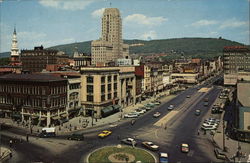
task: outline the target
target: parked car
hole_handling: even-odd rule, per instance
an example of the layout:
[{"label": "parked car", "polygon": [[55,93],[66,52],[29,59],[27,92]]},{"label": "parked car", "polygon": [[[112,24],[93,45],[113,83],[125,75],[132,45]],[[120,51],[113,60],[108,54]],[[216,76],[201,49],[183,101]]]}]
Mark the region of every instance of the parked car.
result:
[{"label": "parked car", "polygon": [[221,150],[222,149],[216,148],[215,147],[214,151],[217,159],[227,160],[227,158],[226,153]]},{"label": "parked car", "polygon": [[135,147],[137,144],[136,140],[132,138],[124,138],[126,139],[122,139],[121,142],[128,145],[133,145],[133,142]]},{"label": "parked car", "polygon": [[192,96],[188,95],[187,94],[186,98],[190,98]]},{"label": "parked car", "polygon": [[146,110],[140,109],[136,109],[136,111],[135,112],[139,114],[143,114],[147,111]]},{"label": "parked car", "polygon": [[75,133],[71,135],[66,139],[71,140],[75,140],[80,141],[84,140],[84,135],[83,134],[79,134]]},{"label": "parked car", "polygon": [[129,114],[125,114],[124,117],[125,118],[136,118],[140,115],[132,113],[127,113]]},{"label": "parked car", "polygon": [[213,107],[211,111],[212,114],[220,114],[224,111],[219,107]]},{"label": "parked car", "polygon": [[202,125],[201,129],[202,128],[204,130],[216,130],[218,128],[216,126],[212,125]]},{"label": "parked car", "polygon": [[198,108],[195,112],[195,115],[199,116],[201,112]]},{"label": "parked car", "polygon": [[188,153],[189,151],[189,145],[184,143],[182,143],[181,146],[181,151],[185,153]]},{"label": "parked car", "polygon": [[173,110],[174,109],[174,105],[169,105],[168,110]]},{"label": "parked car", "polygon": [[204,106],[208,106],[210,104],[208,102],[204,102]]},{"label": "parked car", "polygon": [[153,117],[157,118],[158,117],[162,114],[159,112],[157,112],[153,114]]},{"label": "parked car", "polygon": [[161,103],[160,101],[154,101],[153,104],[158,105],[162,104]]},{"label": "parked car", "polygon": [[166,153],[160,153],[159,156],[159,162],[162,163],[168,163],[169,161],[168,162],[169,158],[168,160],[168,154]]},{"label": "parked car", "polygon": [[146,142],[142,142],[142,145],[149,149],[153,151],[155,151],[159,150],[159,146],[154,144],[155,143],[151,142],[145,141]]},{"label": "parked car", "polygon": [[106,130],[102,131],[99,135],[98,133],[98,137],[103,138],[108,136],[112,134],[112,131]]}]

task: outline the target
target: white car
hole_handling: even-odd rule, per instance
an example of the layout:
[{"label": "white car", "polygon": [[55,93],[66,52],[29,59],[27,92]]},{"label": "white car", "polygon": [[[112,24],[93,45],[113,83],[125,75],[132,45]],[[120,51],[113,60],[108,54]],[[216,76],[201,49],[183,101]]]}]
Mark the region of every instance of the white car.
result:
[{"label": "white car", "polygon": [[125,118],[136,118],[140,115],[132,113],[127,113],[129,114],[125,114],[124,117]]},{"label": "white car", "polygon": [[212,125],[202,125],[201,129],[202,128],[204,130],[216,130],[218,128],[216,126]]},{"label": "white car", "polygon": [[142,142],[142,145],[149,149],[154,151],[159,150],[159,146],[154,144],[155,143],[151,142],[145,141],[146,142]]},{"label": "white car", "polygon": [[173,110],[174,109],[174,105],[169,105],[168,110]]},{"label": "white car", "polygon": [[214,122],[204,122],[203,125],[209,125],[213,126],[213,125],[217,127],[218,127],[218,124]]},{"label": "white car", "polygon": [[143,114],[147,111],[146,110],[138,109],[137,108],[135,112],[139,114]]},{"label": "white car", "polygon": [[159,112],[157,112],[153,114],[153,117],[157,118],[158,117],[162,114]]}]

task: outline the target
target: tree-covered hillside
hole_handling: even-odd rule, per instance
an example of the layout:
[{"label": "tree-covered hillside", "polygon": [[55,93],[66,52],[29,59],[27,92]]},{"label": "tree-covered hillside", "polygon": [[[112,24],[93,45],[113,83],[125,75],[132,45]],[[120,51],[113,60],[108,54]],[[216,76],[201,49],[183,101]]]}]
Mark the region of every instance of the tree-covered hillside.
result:
[{"label": "tree-covered hillside", "polygon": [[[137,54],[144,55],[158,53],[163,53],[170,54],[170,56],[174,57],[182,55],[196,57],[204,57],[209,58],[223,54],[222,53],[224,46],[238,46],[243,44],[237,42],[224,39],[220,38],[176,38],[174,39],[151,40],[150,41],[140,40],[124,40],[125,43],[130,45],[130,54]],[[89,54],[91,53],[91,41],[87,41],[85,42],[81,42],[61,45],[50,47],[48,49],[54,49],[58,50],[63,51],[70,56],[72,56],[74,51],[75,47],[77,47],[79,52]],[[0,57],[6,57],[6,53],[1,53]]]},{"label": "tree-covered hillside", "polygon": [[[130,46],[130,54],[136,53],[137,54],[161,53],[169,53],[182,54],[190,56],[199,56],[204,54],[208,54],[215,55],[220,53],[221,55],[224,46],[243,45],[240,43],[224,39],[208,38],[177,38],[175,39],[153,40],[149,41],[141,40],[124,40],[125,43],[131,45],[140,45],[138,46]],[[84,53],[90,54],[91,52],[91,41],[86,41],[88,42],[82,42],[62,45],[54,46],[55,47],[50,47],[51,49],[55,49],[63,51],[69,55],[72,55],[75,48],[76,47],[78,48],[79,52]]]}]

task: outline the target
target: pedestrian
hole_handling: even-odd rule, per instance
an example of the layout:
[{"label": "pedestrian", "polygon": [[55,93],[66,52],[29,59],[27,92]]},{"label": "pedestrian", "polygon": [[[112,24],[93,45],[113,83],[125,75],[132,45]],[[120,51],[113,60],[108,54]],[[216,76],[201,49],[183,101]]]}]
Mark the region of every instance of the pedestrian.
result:
[{"label": "pedestrian", "polygon": [[79,123],[81,123],[81,119],[79,119]]},{"label": "pedestrian", "polygon": [[198,128],[197,134],[199,135],[199,130]]},{"label": "pedestrian", "polygon": [[26,134],[26,141],[29,142],[29,136],[30,135]]},{"label": "pedestrian", "polygon": [[13,143],[12,139],[10,139],[9,144],[10,149],[11,148]]},{"label": "pedestrian", "polygon": [[167,125],[165,125],[164,129],[166,130],[167,129]]}]

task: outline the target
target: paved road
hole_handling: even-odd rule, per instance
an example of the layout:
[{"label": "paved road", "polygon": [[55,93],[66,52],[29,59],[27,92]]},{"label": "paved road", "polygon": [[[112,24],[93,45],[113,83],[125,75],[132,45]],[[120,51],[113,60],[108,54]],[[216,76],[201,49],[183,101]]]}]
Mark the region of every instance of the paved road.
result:
[{"label": "paved road", "polygon": [[[39,161],[46,162],[83,162],[87,155],[94,149],[107,145],[116,145],[120,143],[119,137],[123,138],[128,137],[135,137],[139,142],[139,143],[145,140],[149,140],[154,142],[160,146],[160,151],[169,153],[169,158],[171,162],[205,162],[218,161],[213,154],[213,144],[207,139],[207,135],[197,135],[197,131],[203,119],[208,115],[209,108],[213,103],[220,91],[220,88],[212,87],[208,92],[199,92],[197,88],[190,88],[180,94],[175,98],[146,113],[145,115],[137,119],[135,124],[132,126],[129,121],[118,124],[116,127],[106,127],[104,128],[112,130],[113,134],[104,139],[99,139],[97,136],[98,132],[103,129],[103,127],[85,132],[85,141],[79,142],[65,140],[64,137],[49,139],[33,138],[32,143],[26,143],[18,144],[15,150],[20,156],[15,162]],[[180,148],[180,143],[188,143],[190,146],[190,152],[187,154],[181,153]],[[3,138],[2,142],[7,146],[9,137],[3,135],[2,138]],[[158,118],[153,118],[153,114],[157,111],[161,112],[163,114]],[[209,106],[203,106],[204,97],[209,99]],[[195,116],[194,113],[196,109],[201,109],[201,116]],[[174,111],[168,111],[167,107],[171,104],[175,106]],[[165,116],[169,116],[174,115],[169,118],[162,118]],[[7,133],[12,129],[6,129],[5,132]],[[21,130],[17,133],[22,135]],[[211,84],[204,83],[209,86],[211,86]],[[185,97],[190,94],[190,98]],[[159,155],[156,152],[155,155]],[[160,123],[161,125],[156,125]]]}]

